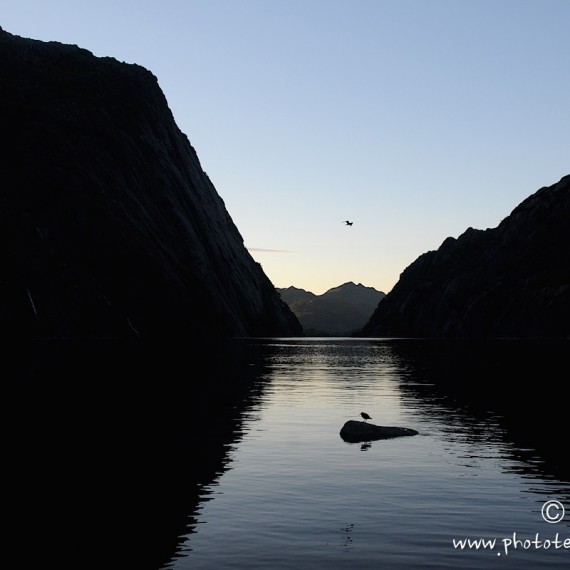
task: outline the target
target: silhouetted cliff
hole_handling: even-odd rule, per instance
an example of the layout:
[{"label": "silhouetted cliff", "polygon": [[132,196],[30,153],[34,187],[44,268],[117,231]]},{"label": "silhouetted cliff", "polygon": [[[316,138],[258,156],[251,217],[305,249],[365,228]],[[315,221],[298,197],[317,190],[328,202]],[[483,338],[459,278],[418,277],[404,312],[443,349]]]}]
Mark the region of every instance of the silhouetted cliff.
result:
[{"label": "silhouetted cliff", "polygon": [[283,299],[298,318],[306,335],[315,336],[347,336],[360,329],[367,322],[378,303],[386,294],[373,288],[349,282],[318,295],[293,287],[277,289]]},{"label": "silhouetted cliff", "polygon": [[245,249],[241,237],[185,135],[178,128],[154,75],[140,66],[121,63],[112,58],[98,58],[80,47],[20,38],[0,30],[0,127],[4,141],[0,173],[0,254],[2,261],[2,279],[0,283],[0,319],[3,335],[47,337],[200,336],[240,336],[300,334],[300,325],[262,270]]},{"label": "silhouetted cliff", "polygon": [[403,272],[397,284],[380,304],[359,336],[449,337],[494,338],[570,338],[570,176],[565,176],[556,184],[541,189],[525,200],[494,229],[478,230],[470,228],[458,238],[447,238],[438,250],[423,254]]}]

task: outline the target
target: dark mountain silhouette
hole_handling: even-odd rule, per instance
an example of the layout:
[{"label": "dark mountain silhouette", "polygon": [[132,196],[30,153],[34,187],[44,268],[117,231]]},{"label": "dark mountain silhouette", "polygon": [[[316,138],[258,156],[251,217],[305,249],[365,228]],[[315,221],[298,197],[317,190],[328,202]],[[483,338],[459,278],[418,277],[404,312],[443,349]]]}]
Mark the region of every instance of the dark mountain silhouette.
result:
[{"label": "dark mountain silhouette", "polygon": [[373,288],[349,282],[337,287],[333,288],[318,296],[310,292],[293,287],[277,289],[281,296],[301,322],[305,334],[311,336],[342,336],[349,335],[358,330],[368,321],[373,311],[385,294]]},{"label": "dark mountain silhouette", "polygon": [[570,176],[565,176],[556,184],[541,189],[526,199],[495,228],[484,230],[469,229],[457,239],[448,237],[437,250],[423,254],[404,271],[395,287],[381,302],[358,336],[401,336],[408,337],[570,339]]},{"label": "dark mountain silhouette", "polygon": [[0,254],[4,273],[0,285],[0,320],[3,334],[24,337],[120,337],[297,335],[302,328],[260,267],[247,252],[240,235],[185,135],[178,128],[155,76],[143,67],[96,56],[76,46],[30,40],[0,30],[0,126],[4,143],[0,163]]}]

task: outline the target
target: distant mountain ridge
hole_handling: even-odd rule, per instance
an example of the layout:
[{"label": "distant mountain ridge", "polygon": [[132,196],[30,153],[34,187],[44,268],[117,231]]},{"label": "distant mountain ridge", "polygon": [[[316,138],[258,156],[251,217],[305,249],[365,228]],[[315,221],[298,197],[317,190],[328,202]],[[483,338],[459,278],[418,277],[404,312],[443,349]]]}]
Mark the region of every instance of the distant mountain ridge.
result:
[{"label": "distant mountain ridge", "polygon": [[276,288],[283,300],[297,317],[303,328],[305,335],[310,336],[348,336],[362,328],[367,322],[380,301],[385,297],[384,293],[373,288],[350,282],[331,289],[320,295],[292,286],[287,288]]},{"label": "distant mountain ridge", "polygon": [[399,281],[380,304],[359,336],[391,336],[449,338],[491,338],[570,339],[570,176],[566,175],[558,183],[540,189],[517,206],[496,228],[484,230],[469,228],[456,239],[449,236],[437,250],[424,253],[403,272]]}]

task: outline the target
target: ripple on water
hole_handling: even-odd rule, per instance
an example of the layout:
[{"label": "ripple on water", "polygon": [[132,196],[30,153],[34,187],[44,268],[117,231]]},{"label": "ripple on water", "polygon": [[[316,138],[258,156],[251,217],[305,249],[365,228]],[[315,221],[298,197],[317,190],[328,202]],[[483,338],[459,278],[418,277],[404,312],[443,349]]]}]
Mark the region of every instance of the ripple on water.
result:
[{"label": "ripple on water", "polygon": [[[171,568],[321,569],[325,567],[359,569],[432,567],[437,568],[487,568],[500,558],[498,550],[453,548],[453,538],[501,538],[517,535],[533,538],[537,532],[551,538],[555,530],[541,519],[540,506],[550,497],[558,497],[570,507],[570,485],[547,471],[532,448],[517,447],[506,431],[501,413],[470,405],[438,387],[424,361],[416,361],[409,341],[404,351],[396,341],[316,340],[281,341],[274,339],[267,341],[262,395],[243,416],[243,423],[223,474],[216,483],[217,494],[199,508],[198,523],[186,537],[181,556],[172,562]],[[358,419],[361,411],[369,412],[375,424],[411,427],[421,432],[416,436],[358,444],[346,444],[338,434],[347,419]],[[568,563],[568,551],[522,549],[502,555],[501,568],[556,568]],[[556,531],[570,539],[570,526],[564,521]],[[257,349],[263,352],[263,341],[258,341]]]}]

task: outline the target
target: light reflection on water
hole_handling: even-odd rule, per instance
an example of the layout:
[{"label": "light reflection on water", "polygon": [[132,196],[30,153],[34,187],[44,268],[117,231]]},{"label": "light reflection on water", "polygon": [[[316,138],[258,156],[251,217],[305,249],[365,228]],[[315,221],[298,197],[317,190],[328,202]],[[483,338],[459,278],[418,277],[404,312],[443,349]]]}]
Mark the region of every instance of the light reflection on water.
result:
[{"label": "light reflection on water", "polygon": [[[519,537],[553,539],[557,531],[561,539],[570,538],[569,516],[558,525],[546,524],[539,513],[543,502],[554,497],[570,508],[570,484],[544,471],[541,459],[532,448],[520,448],[508,438],[502,416],[484,406],[473,409],[434,387],[430,370],[411,360],[399,341],[339,339],[255,340],[255,350],[263,354],[264,364],[258,380],[263,387],[254,405],[245,412],[236,443],[229,447],[227,471],[201,492],[205,499],[177,557],[165,567],[176,569],[242,568],[246,569],[391,568],[485,568],[497,566],[512,568],[563,568],[569,563],[570,549],[519,549],[506,555],[500,541],[516,532]],[[344,443],[338,432],[346,420],[360,420],[360,411],[368,411],[374,424],[413,427],[420,435],[361,444]],[[496,537],[499,543],[495,550],[454,550],[452,539]]]}]

